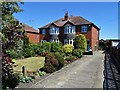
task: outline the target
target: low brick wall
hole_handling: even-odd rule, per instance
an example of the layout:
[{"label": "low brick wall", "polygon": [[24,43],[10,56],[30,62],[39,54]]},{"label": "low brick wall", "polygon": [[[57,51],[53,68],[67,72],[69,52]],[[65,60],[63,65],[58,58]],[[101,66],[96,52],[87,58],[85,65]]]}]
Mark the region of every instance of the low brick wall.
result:
[{"label": "low brick wall", "polygon": [[112,58],[115,62],[115,65],[119,72],[120,72],[120,48],[116,47],[111,47],[110,50],[110,54]]}]

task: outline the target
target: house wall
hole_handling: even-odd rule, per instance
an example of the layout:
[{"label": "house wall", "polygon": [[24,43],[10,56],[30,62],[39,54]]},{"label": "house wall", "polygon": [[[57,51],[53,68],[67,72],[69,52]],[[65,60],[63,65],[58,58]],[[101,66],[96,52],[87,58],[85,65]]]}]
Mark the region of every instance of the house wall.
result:
[{"label": "house wall", "polygon": [[30,43],[39,43],[39,34],[38,33],[28,32],[27,31],[27,36],[29,39]]},{"label": "house wall", "polygon": [[50,38],[49,29],[46,29],[46,34],[44,35],[42,35],[42,31],[41,30],[43,29],[40,29],[39,40],[40,43],[42,39],[43,40],[49,41]]},{"label": "house wall", "polygon": [[91,28],[92,37],[91,40],[91,46],[93,51],[98,50],[99,42],[99,32],[93,25]]},{"label": "house wall", "polygon": [[[98,31],[94,26],[90,25],[88,25],[88,32],[84,33],[81,32],[81,27],[83,26],[76,26],[76,34],[81,34],[85,35],[86,39],[90,41],[90,45],[93,51],[95,50],[95,46],[96,46],[96,50],[98,50],[98,46],[99,36]],[[59,30],[59,35],[58,35],[60,42],[64,43],[64,37],[65,39],[64,31],[64,27],[61,27]],[[40,39],[39,37],[40,43],[42,39],[43,41],[43,39],[47,41],[49,41],[50,38],[49,29],[46,29],[46,35],[41,35],[40,33]]]}]

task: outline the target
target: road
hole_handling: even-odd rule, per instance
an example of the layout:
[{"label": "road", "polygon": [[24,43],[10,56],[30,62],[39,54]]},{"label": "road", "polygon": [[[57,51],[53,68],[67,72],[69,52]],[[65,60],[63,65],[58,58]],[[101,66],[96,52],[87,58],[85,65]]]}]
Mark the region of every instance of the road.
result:
[{"label": "road", "polygon": [[103,73],[104,67],[104,54],[102,54],[102,51],[97,51],[93,53],[95,54],[93,55],[86,55],[81,58],[81,59],[74,62],[64,67],[60,70],[52,74],[43,80],[40,81],[35,84],[34,84],[29,88],[103,88],[103,83],[104,77]]}]

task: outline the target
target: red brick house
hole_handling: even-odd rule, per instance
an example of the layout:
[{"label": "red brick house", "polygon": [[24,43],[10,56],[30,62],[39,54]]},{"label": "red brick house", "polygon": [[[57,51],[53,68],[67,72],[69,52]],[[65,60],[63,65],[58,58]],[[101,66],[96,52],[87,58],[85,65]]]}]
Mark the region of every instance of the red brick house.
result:
[{"label": "red brick house", "polygon": [[41,42],[48,41],[53,42],[51,41],[59,42],[59,41],[63,43],[64,44],[72,44],[73,46],[75,35],[78,34],[84,34],[87,40],[87,44],[91,46],[92,48],[92,50],[96,50],[98,49],[99,35],[99,31],[100,29],[93,23],[85,19],[80,16],[70,16],[69,18],[68,13],[69,12],[66,12],[64,18],[62,18],[46,25],[40,28],[39,28],[41,36],[40,34],[40,40]]},{"label": "red brick house", "polygon": [[31,27],[25,24],[24,23],[25,33],[26,33],[28,38],[29,38],[30,43],[39,43],[40,39],[39,41],[39,31],[38,31]]}]

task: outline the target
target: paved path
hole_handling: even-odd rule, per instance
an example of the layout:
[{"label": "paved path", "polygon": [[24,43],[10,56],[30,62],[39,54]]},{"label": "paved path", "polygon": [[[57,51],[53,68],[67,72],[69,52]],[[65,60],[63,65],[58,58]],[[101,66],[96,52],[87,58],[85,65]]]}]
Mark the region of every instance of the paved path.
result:
[{"label": "paved path", "polygon": [[103,55],[101,51],[95,52],[94,51],[94,55],[87,55],[83,57],[83,58],[72,63],[66,66],[62,69],[52,74],[43,80],[38,82],[30,87],[31,88],[103,88],[103,80],[104,76],[103,73],[104,65],[103,67],[104,63],[104,53]]}]

